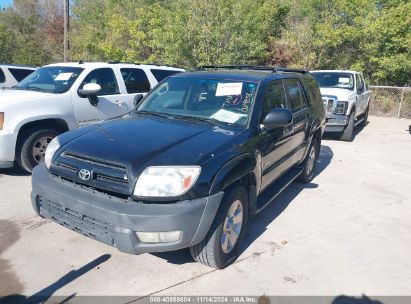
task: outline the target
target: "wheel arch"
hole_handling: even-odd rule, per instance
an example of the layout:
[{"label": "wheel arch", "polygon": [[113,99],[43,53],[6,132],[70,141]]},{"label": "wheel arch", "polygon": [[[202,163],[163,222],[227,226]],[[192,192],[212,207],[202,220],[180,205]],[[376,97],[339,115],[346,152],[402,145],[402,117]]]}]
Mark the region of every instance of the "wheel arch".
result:
[{"label": "wheel arch", "polygon": [[249,208],[249,213],[252,217],[255,213],[257,197],[257,188],[259,184],[256,173],[257,161],[253,154],[246,154],[241,156],[240,156],[233,159],[224,164],[217,173],[214,178],[210,190],[210,194],[216,193],[238,185],[244,186],[248,190]]},{"label": "wheel arch", "polygon": [[43,127],[53,129],[60,133],[63,133],[69,130],[69,127],[67,123],[64,119],[58,118],[48,118],[46,119],[40,119],[27,122],[26,122],[18,129],[15,153],[17,153],[17,148],[21,143],[23,137],[27,135],[28,131],[31,129],[38,129]]}]

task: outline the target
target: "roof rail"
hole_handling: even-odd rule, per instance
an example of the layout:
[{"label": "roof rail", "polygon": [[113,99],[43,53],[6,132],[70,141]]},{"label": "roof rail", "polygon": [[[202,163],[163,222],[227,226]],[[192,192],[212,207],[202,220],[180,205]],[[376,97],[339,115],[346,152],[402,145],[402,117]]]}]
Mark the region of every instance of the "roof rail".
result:
[{"label": "roof rail", "polygon": [[106,63],[111,64],[126,64],[143,65],[149,65],[162,66],[174,68],[177,68],[182,69],[179,67],[173,66],[165,64],[157,63],[147,63],[131,62],[127,62],[119,61],[113,60],[115,61],[109,61]]},{"label": "roof rail", "polygon": [[281,67],[266,66],[250,65],[204,65],[206,66],[201,66],[196,70],[215,69],[233,69],[250,70],[271,71],[274,73],[279,72],[287,72],[304,73],[302,74],[308,73],[308,71],[301,69],[297,69]]}]

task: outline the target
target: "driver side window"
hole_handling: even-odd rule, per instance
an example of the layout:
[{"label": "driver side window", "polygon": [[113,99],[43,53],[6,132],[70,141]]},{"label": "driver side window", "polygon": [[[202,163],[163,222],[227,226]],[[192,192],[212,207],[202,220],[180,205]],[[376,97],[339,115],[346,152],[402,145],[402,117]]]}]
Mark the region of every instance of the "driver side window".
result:
[{"label": "driver side window", "polygon": [[99,84],[102,88],[98,95],[98,96],[107,95],[111,95],[120,94],[119,89],[116,77],[113,70],[110,68],[100,68],[94,70],[87,75],[80,86],[82,89],[84,85],[88,83],[94,83]]},{"label": "driver side window", "polygon": [[265,117],[272,109],[277,108],[287,108],[287,103],[286,99],[283,85],[281,80],[275,80],[270,83],[267,87],[264,98],[262,113],[261,119],[264,119]]}]

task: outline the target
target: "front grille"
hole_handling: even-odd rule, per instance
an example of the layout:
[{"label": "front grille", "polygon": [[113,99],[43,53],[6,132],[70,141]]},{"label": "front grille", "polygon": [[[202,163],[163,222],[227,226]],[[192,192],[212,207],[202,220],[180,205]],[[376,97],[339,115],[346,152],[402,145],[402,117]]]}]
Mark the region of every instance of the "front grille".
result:
[{"label": "front grille", "polygon": [[125,165],[107,161],[101,160],[87,156],[85,156],[68,152],[63,152],[62,155],[65,158],[73,159],[78,161],[95,165],[109,168],[114,169],[127,171],[127,168]]},{"label": "front grille", "polygon": [[109,245],[114,246],[114,230],[113,226],[107,223],[85,215],[83,215],[76,211],[65,208],[59,203],[44,199],[39,196],[40,213],[41,215],[54,221],[65,227],[89,237]]},{"label": "front grille", "polygon": [[[103,191],[109,193],[118,193],[119,197],[129,196],[131,192],[127,169],[126,165],[82,155],[67,151],[64,151],[55,161],[51,169],[50,169],[52,173],[67,180]],[[85,169],[91,172],[91,176],[89,180],[81,180],[78,175],[81,169]]]}]

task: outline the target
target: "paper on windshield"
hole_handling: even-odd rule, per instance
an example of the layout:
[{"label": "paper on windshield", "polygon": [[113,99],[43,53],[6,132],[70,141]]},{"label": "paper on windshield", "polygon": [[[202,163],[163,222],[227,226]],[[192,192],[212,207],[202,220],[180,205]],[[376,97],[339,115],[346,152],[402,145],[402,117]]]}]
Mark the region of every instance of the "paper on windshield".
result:
[{"label": "paper on windshield", "polygon": [[339,83],[349,84],[350,82],[350,78],[342,77],[339,78]]},{"label": "paper on windshield", "polygon": [[241,118],[247,116],[246,114],[236,113],[229,111],[228,111],[224,109],[221,109],[215,113],[211,116],[211,118],[224,122],[230,123],[234,123],[238,121]]},{"label": "paper on windshield", "polygon": [[68,81],[73,74],[74,73],[60,73],[60,74],[56,76],[54,80],[57,81]]},{"label": "paper on windshield", "polygon": [[222,96],[237,95],[241,95],[243,83],[241,82],[237,82],[235,83],[218,83],[216,91],[216,96]]}]

